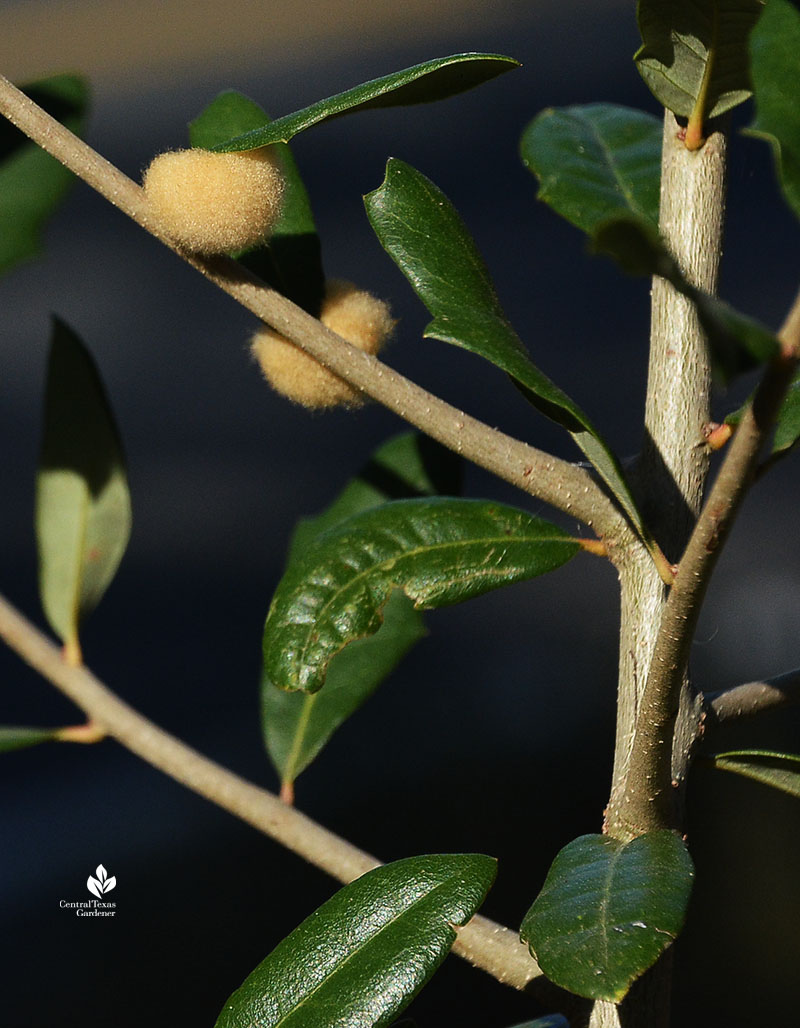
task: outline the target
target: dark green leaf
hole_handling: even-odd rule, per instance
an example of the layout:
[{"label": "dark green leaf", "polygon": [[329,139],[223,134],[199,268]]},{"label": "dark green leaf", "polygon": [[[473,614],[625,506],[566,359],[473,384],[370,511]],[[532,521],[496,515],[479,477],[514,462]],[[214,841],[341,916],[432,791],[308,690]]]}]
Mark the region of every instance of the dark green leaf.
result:
[{"label": "dark green leaf", "polygon": [[441,100],[486,82],[520,65],[515,59],[496,54],[464,53],[436,59],[372,80],[318,102],[302,110],[283,117],[262,128],[246,132],[217,145],[215,149],[228,152],[253,149],[279,141],[287,142],[297,134],[321,122],[346,114],[367,109],[409,105]]},{"label": "dark green leaf", "polygon": [[0,752],[6,752],[23,748],[54,740],[56,736],[57,730],[28,727],[10,726],[0,726]]},{"label": "dark green leaf", "polygon": [[[40,238],[46,220],[54,213],[74,180],[72,173],[7,121],[0,118],[0,272],[6,271],[20,262],[36,256],[41,250]],[[84,80],[74,76],[63,75],[43,80],[23,89],[29,97],[74,132],[81,133],[84,124],[89,95]]]},{"label": "dark green leaf", "polygon": [[729,771],[755,780],[796,797],[800,797],[800,756],[759,750],[744,750],[721,753],[714,755],[710,758],[716,768]]},{"label": "dark green leaf", "polygon": [[80,340],[65,324],[55,320],[48,367],[43,438],[37,482],[36,525],[39,559],[39,582],[41,602],[51,627],[65,643],[77,643],[79,626],[84,616],[97,605],[117,570],[130,535],[131,511],[122,446],[96,365]]},{"label": "dark green leaf", "polygon": [[[384,623],[374,636],[354,642],[331,660],[324,689],[312,695],[278,689],[265,672],[262,676],[262,724],[267,751],[283,783],[291,783],[316,757],[338,727],[364,703],[415,642],[425,634],[423,619],[408,598],[398,591],[391,596],[384,611]],[[299,558],[320,535],[346,519],[392,499],[459,492],[461,459],[426,437],[408,431],[384,443],[328,509],[317,517],[301,521],[294,532],[289,563]]]},{"label": "dark green leaf", "polygon": [[275,685],[315,692],[322,686],[331,659],[351,642],[375,633],[381,625],[381,613],[393,589],[401,588],[420,610],[453,604],[515,581],[531,578],[561,566],[577,552],[580,546],[557,527],[513,508],[482,501],[436,498],[421,500],[400,500],[360,514],[326,533],[289,567],[273,598],[264,633],[264,667]]},{"label": "dark green leaf", "polygon": [[[309,198],[290,147],[283,143],[276,143],[275,148],[279,154],[286,183],[282,213],[266,245],[261,245],[238,257],[242,262],[276,289],[315,316],[319,315],[324,289],[324,276],[321,257],[321,249]],[[270,124],[269,115],[256,103],[241,93],[231,90],[220,93],[189,125],[191,146],[212,149],[233,136],[260,129]]]},{"label": "dark green leaf", "polygon": [[676,938],[682,927],[694,876],[693,865],[685,845],[676,833],[659,829],[640,836],[627,844],[603,835],[582,835],[559,852],[548,874],[542,890],[523,921],[521,933],[546,976],[556,984],[586,998],[620,1002],[634,980],[642,974]]},{"label": "dark green leaf", "polygon": [[638,275],[657,275],[669,281],[676,290],[695,303],[700,322],[707,335],[716,370],[725,380],[765,363],[778,352],[779,344],[771,332],[759,323],[735,310],[723,301],[692,286],[685,278],[652,225],[644,219],[621,215],[597,226],[594,233],[593,246],[595,250],[609,255],[628,273]]},{"label": "dark green leaf", "polygon": [[531,362],[521,341],[503,314],[487,269],[460,216],[440,190],[422,174],[400,160],[390,159],[382,186],[364,198],[368,216],[382,246],[396,262],[434,318],[426,328],[424,335],[460,346],[487,359],[510,375],[537,409],[567,429],[618,500],[646,542],[649,538],[617,459],[582,410]]},{"label": "dark green leaf", "polygon": [[436,855],[406,859],[375,869],[338,891],[271,952],[228,1000],[216,1023],[216,1028],[326,1028],[339,1024],[348,1028],[380,1028],[389,1024],[420,990],[441,963],[457,937],[453,925],[465,924],[479,907],[494,879],[495,861],[481,855]]},{"label": "dark green leaf", "polygon": [[414,644],[426,634],[422,617],[407,597],[397,590],[385,604],[383,624],[375,635],[354,642],[333,658],[326,677],[325,688],[313,694],[296,691],[288,692],[275,686],[265,673],[262,678],[262,721],[266,748],[282,782],[291,783],[312,763],[339,727],[364,704]]},{"label": "dark green leaf", "polygon": [[772,147],[784,195],[796,215],[800,218],[800,77],[798,73],[798,54],[800,50],[800,12],[787,0],[770,0],[750,39],[751,67],[756,105],[756,117],[747,132],[768,141]]},{"label": "dark green leaf", "polygon": [[662,122],[651,114],[611,104],[597,103],[543,111],[526,127],[521,139],[521,153],[524,164],[540,180],[538,198],[580,229],[591,234],[598,224],[621,211],[644,217],[657,225],[658,220],[661,166]]},{"label": "dark green leaf", "polygon": [[705,118],[717,116],[746,100],[751,93],[748,65],[747,39],[762,10],[762,0],[638,0],[638,21],[643,44],[634,57],[637,67],[649,88],[662,105],[680,116],[690,117],[699,102]]}]

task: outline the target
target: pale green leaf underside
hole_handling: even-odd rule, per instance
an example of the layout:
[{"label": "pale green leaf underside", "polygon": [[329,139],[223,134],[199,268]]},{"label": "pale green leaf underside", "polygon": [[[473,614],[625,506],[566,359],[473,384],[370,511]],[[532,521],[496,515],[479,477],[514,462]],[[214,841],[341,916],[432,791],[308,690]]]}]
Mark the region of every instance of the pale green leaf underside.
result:
[{"label": "pale green leaf underside", "polygon": [[716,754],[711,759],[716,768],[734,773],[754,780],[795,797],[800,797],[800,756],[759,750],[742,750]]},{"label": "pale green leaf underside", "polygon": [[519,62],[509,57],[497,54],[463,53],[428,61],[364,83],[316,103],[302,110],[275,120],[265,127],[246,132],[216,145],[214,149],[225,152],[247,150],[278,142],[287,142],[300,132],[324,121],[362,110],[437,101],[452,96],[488,81],[507,71],[519,66]]},{"label": "pale green leaf underside", "polygon": [[[261,700],[263,732],[267,751],[283,783],[292,782],[319,754],[336,730],[365,702],[410,649],[426,633],[422,617],[401,591],[394,591],[384,609],[384,621],[376,635],[353,642],[331,660],[324,689],[316,693],[288,692],[275,686],[266,673],[262,673]],[[396,498],[459,492],[461,458],[430,440],[411,431],[395,437],[380,446],[359,473],[326,511],[315,517],[302,520],[296,528],[291,545],[289,563],[301,556],[317,537],[348,518]]]},{"label": "pale green leaf underside", "polygon": [[639,71],[651,91],[661,104],[679,116],[690,117],[702,94],[705,118],[717,116],[748,99],[751,93],[748,65],[747,39],[763,7],[761,0],[638,0],[638,21],[643,44],[634,57]]},{"label": "pale green leaf underside", "polygon": [[750,39],[751,67],[756,106],[756,118],[746,133],[766,139],[772,147],[784,197],[796,215],[800,218],[800,75],[798,71],[798,55],[800,51],[800,12],[786,0],[770,0]]},{"label": "pale green leaf underside", "polygon": [[579,545],[558,528],[517,509],[484,501],[435,498],[397,501],[353,517],[320,538],[301,559],[289,567],[275,594],[264,630],[264,667],[271,680],[280,687],[314,692],[322,687],[330,660],[351,642],[375,633],[380,627],[382,610],[394,589],[402,589],[419,610],[457,603],[499,587],[545,573],[562,565],[579,550]]},{"label": "pale green leaf underside", "polygon": [[13,726],[0,726],[0,752],[7,752],[51,741],[55,738],[57,730],[31,727]]},{"label": "pale green leaf underside", "polygon": [[521,933],[548,978],[559,986],[591,999],[621,1002],[634,980],[648,969],[677,936],[683,925],[694,874],[688,851],[678,835],[665,829],[646,833],[627,844],[603,835],[585,835],[571,842],[558,853],[540,893],[523,921]]},{"label": "pale green leaf underside", "polygon": [[523,163],[540,180],[538,198],[583,231],[591,234],[599,223],[621,211],[644,217],[657,226],[658,221],[662,132],[662,121],[647,113],[611,104],[597,103],[543,111],[525,128],[520,145]]},{"label": "pale green leaf underside", "polygon": [[581,408],[532,363],[523,345],[502,311],[486,266],[460,216],[445,195],[425,176],[400,160],[389,159],[383,185],[365,197],[366,212],[382,246],[395,261],[433,317],[424,335],[457,345],[488,360],[508,374],[537,409],[567,429],[617,499],[644,540],[650,540],[617,458]]},{"label": "pale green leaf underside", "polygon": [[466,923],[482,903],[495,875],[495,861],[481,855],[435,855],[405,859],[375,869],[343,888],[284,939],[229,998],[214,1028],[331,1028],[332,1024],[355,1028],[384,1028],[411,1000],[439,966],[455,940],[454,926]]},{"label": "pale green leaf underside", "polygon": [[97,605],[114,576],[129,540],[131,521],[131,507],[121,443],[99,374],[85,346],[63,323],[54,322],[45,401],[45,420],[36,491],[36,527],[39,561],[40,599],[51,627],[64,642],[77,639],[80,622]]}]

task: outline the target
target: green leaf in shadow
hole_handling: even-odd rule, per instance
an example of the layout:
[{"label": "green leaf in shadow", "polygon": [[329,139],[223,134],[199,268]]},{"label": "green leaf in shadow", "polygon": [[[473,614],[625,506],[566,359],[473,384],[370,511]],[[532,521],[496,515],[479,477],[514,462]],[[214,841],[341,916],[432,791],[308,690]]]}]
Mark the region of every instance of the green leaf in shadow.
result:
[{"label": "green leaf in shadow", "polygon": [[748,99],[751,94],[748,66],[747,39],[763,8],[763,0],[638,0],[638,22],[643,44],[634,56],[637,67],[648,87],[659,102],[678,116],[690,117],[698,111],[703,119],[717,116]]},{"label": "green leaf in shadow", "polygon": [[99,374],[90,354],[76,335],[63,323],[55,319],[48,366],[43,436],[36,491],[36,526],[39,560],[39,584],[41,601],[50,626],[67,645],[76,645],[81,621],[96,606],[113,578],[129,540],[131,521],[131,510],[122,445]]},{"label": "green leaf in shadow", "polygon": [[379,241],[398,266],[435,319],[427,326],[424,335],[460,346],[487,359],[508,374],[537,409],[569,431],[577,445],[584,452],[645,541],[651,542],[617,458],[581,409],[530,361],[523,345],[503,313],[484,262],[458,213],[442,192],[422,174],[398,159],[389,159],[383,185],[365,197],[367,213]]},{"label": "green leaf in shadow", "polygon": [[[354,642],[333,658],[328,671],[325,689],[312,695],[277,688],[264,670],[261,685],[262,727],[267,750],[284,786],[289,785],[319,754],[339,726],[363,704],[408,651],[426,633],[422,617],[407,597],[395,590],[385,606],[383,623],[376,635]],[[318,537],[348,518],[391,500],[460,492],[461,458],[428,438],[410,431],[396,436],[380,446],[357,475],[327,510],[315,517],[299,521],[290,545],[289,565],[300,558]]]},{"label": "green leaf in shadow", "polygon": [[534,577],[561,566],[579,550],[579,544],[555,526],[516,509],[484,501],[443,498],[394,501],[351,518],[326,533],[289,567],[274,596],[264,630],[264,666],[272,681],[281,687],[316,692],[323,685],[330,661],[352,641],[374,634],[381,625],[382,611],[394,589],[402,589],[418,609],[429,609],[457,603],[510,583]]},{"label": "green leaf in shadow", "polygon": [[646,112],[610,104],[595,103],[586,105],[544,110],[527,126],[521,138],[520,147],[523,163],[539,180],[538,198],[584,232],[591,234],[598,224],[621,211],[644,217],[657,226],[658,220],[661,162],[662,122]]},{"label": "green leaf in shadow", "polygon": [[31,727],[11,726],[0,726],[0,752],[8,752],[55,740],[58,729],[47,729]]},{"label": "green leaf in shadow", "polygon": [[441,964],[456,938],[454,926],[466,923],[480,906],[494,879],[495,861],[485,856],[471,854],[412,857],[374,869],[338,891],[274,949],[229,998],[214,1028],[325,1028],[346,1024],[350,1028],[384,1028],[405,1008]]},{"label": "green leaf in shadow", "polygon": [[684,276],[650,221],[621,214],[601,224],[594,231],[592,245],[594,250],[612,257],[626,273],[637,275],[660,276],[695,304],[699,320],[708,338],[715,370],[726,382],[736,375],[764,364],[778,353],[779,345],[773,334],[757,321],[739,312],[723,301],[692,286]]},{"label": "green leaf in shadow", "polygon": [[740,750],[716,754],[709,758],[714,767],[734,773],[754,780],[795,797],[800,797],[800,756],[760,750]]},{"label": "green leaf in shadow", "polygon": [[764,139],[771,144],[784,197],[796,215],[800,218],[800,76],[798,72],[798,54],[800,50],[800,12],[787,0],[770,0],[750,38],[751,69],[756,107],[756,117],[745,133]]},{"label": "green leaf in shadow", "polygon": [[566,846],[557,855],[540,893],[523,920],[521,935],[550,981],[588,999],[620,1002],[635,979],[648,969],[674,940],[682,928],[694,876],[693,865],[685,845],[677,834],[664,829],[643,834],[627,844],[603,835],[583,835]]},{"label": "green leaf in shadow", "polygon": [[320,123],[342,115],[368,109],[410,105],[441,100],[475,87],[519,66],[519,62],[502,54],[462,53],[428,61],[367,82],[325,99],[299,111],[276,120],[267,126],[242,133],[216,145],[214,149],[225,152],[253,149],[279,141],[287,142],[300,132]]},{"label": "green leaf in shadow", "polygon": [[[318,317],[324,290],[324,277],[320,243],[309,198],[290,147],[284,143],[275,143],[275,150],[279,153],[286,184],[284,194],[282,213],[267,243],[239,255],[238,259],[277,290],[313,315]],[[194,147],[212,149],[232,136],[258,130],[270,124],[269,116],[258,104],[239,92],[229,90],[219,94],[189,125],[190,144]]]},{"label": "green leaf in shadow", "polygon": [[[72,173],[6,120],[0,118],[0,272],[8,271],[17,264],[35,256],[41,251],[41,235],[45,222],[54,213],[75,180]],[[72,131],[79,134],[83,129],[88,101],[88,90],[84,80],[76,76],[61,75],[23,87],[23,92]]]}]

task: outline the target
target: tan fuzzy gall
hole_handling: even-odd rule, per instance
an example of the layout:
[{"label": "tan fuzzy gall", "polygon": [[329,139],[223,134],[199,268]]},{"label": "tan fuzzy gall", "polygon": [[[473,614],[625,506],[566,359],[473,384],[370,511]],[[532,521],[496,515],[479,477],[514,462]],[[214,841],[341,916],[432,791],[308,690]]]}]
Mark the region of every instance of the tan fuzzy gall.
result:
[{"label": "tan fuzzy gall", "polygon": [[[251,345],[252,352],[267,380],[274,389],[293,401],[311,409],[323,409],[341,406],[354,407],[362,405],[365,398],[362,393],[325,368],[317,361],[271,328],[264,326],[254,334]],[[320,317],[322,323],[362,351],[376,355],[391,335],[395,324],[386,303],[344,281],[329,280],[326,286]]]},{"label": "tan fuzzy gall", "polygon": [[155,157],[144,174],[143,187],[155,216],[166,234],[176,243],[188,251],[207,255],[224,253],[251,247],[269,235],[280,216],[284,187],[284,177],[273,149],[267,147],[256,150],[230,153],[216,153],[201,149],[170,151]]}]

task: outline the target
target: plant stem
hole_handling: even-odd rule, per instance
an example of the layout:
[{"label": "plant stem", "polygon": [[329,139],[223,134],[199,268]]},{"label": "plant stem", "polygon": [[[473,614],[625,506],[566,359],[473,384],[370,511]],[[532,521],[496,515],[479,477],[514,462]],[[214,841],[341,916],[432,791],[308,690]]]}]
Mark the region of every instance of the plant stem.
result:
[{"label": "plant stem", "polygon": [[[341,882],[348,883],[381,863],[374,857],[327,830],[265,789],[256,786],[207,758],[169,734],[125,704],[85,667],[73,667],[64,661],[59,649],[4,598],[0,595],[0,636],[18,655],[82,709],[96,732],[104,732],[154,767],[258,829]],[[501,982],[522,990],[542,973],[516,933],[479,915],[458,931],[453,951]]]},{"label": "plant stem", "polygon": [[[699,510],[709,462],[704,430],[709,421],[710,374],[706,341],[692,304],[662,279],[653,279],[650,351],[645,420],[645,439],[636,482],[645,519],[669,560],[678,560]],[[667,819],[652,810],[654,787],[635,761],[645,720],[643,704],[667,590],[639,546],[621,553],[617,561],[621,583],[620,663],[614,768],[604,830],[625,841]],[[690,152],[679,137],[679,127],[671,112],[665,111],[662,156],[660,231],[688,280],[712,294],[716,289],[724,207],[725,137],[715,132],[697,152]],[[635,985],[621,1010],[611,1003],[594,1004],[590,1028],[665,1028],[669,1023],[670,960],[663,959]],[[671,723],[659,739],[669,781],[673,732]],[[683,668],[677,680],[690,695]]]},{"label": "plant stem", "polygon": [[800,700],[800,667],[768,680],[746,683],[714,694],[705,694],[704,699],[711,724],[720,724],[743,718],[755,716],[763,712],[797,704]]},{"label": "plant stem", "polygon": [[630,530],[613,502],[585,469],[550,455],[499,432],[439,399],[371,356],[350,345],[233,260],[225,257],[203,258],[182,251],[163,234],[151,213],[143,190],[0,75],[0,113],[84,181],[259,318],[351,384],[439,442],[520,489],[581,520],[603,538],[627,538]]}]

